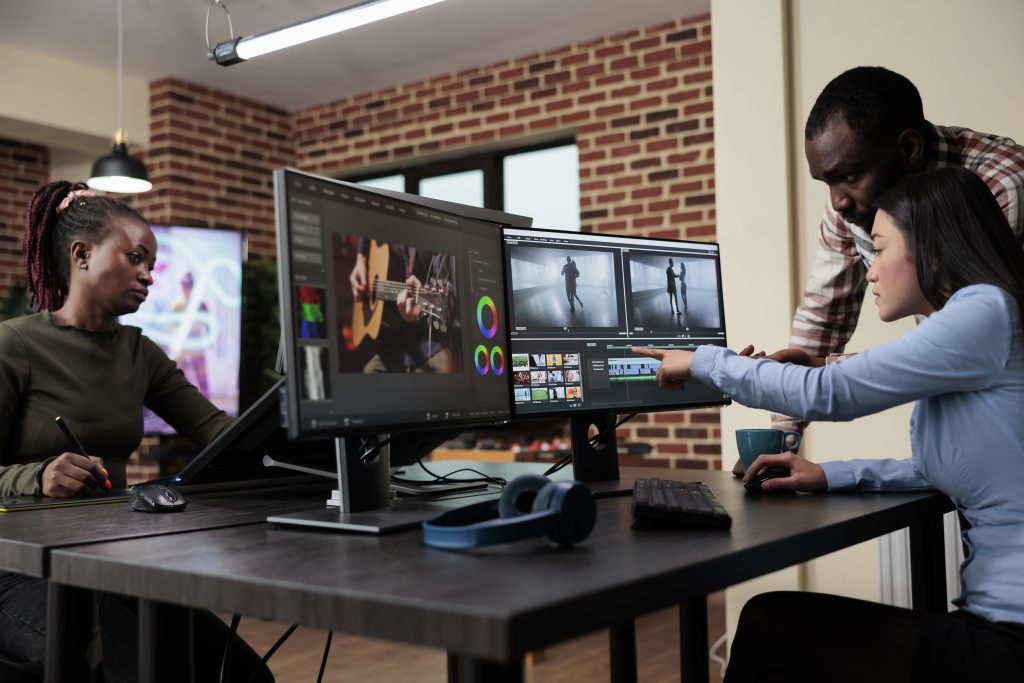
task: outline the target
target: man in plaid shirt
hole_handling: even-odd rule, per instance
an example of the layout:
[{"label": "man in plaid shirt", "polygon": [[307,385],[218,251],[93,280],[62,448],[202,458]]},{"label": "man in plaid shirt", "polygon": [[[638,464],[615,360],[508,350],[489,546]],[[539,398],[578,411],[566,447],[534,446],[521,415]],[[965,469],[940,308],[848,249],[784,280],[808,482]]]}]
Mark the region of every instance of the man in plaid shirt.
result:
[{"label": "man in plaid shirt", "polygon": [[[790,346],[767,357],[774,360],[815,366],[824,364],[831,354],[841,354],[855,330],[867,285],[866,274],[874,258],[870,234],[875,212],[874,202],[903,176],[954,164],[970,169],[986,182],[1019,240],[1024,236],[1024,148],[1009,138],[977,132],[965,128],[937,126],[925,120],[920,94],[907,78],[881,67],[857,67],[840,74],[825,87],[813,106],[805,126],[805,152],[812,177],[827,184],[829,193],[819,231],[819,247],[803,299],[794,317]],[[779,415],[773,415],[773,427],[801,431],[807,424]],[[733,472],[743,474],[739,462]]]}]

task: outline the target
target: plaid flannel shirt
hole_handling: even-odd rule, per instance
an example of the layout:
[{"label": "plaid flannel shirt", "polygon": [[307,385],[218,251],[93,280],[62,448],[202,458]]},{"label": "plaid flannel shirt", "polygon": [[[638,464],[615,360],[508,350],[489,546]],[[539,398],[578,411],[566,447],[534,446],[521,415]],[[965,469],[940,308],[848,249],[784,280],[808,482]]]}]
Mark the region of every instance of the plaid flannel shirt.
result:
[{"label": "plaid flannel shirt", "polygon": [[[819,232],[819,246],[803,299],[794,316],[790,346],[805,350],[813,357],[826,357],[832,353],[842,353],[855,330],[867,287],[866,274],[874,259],[869,226],[865,227],[844,221],[827,200]],[[1018,240],[1024,239],[1024,147],[1009,138],[977,132],[966,128],[933,126],[935,134],[931,141],[926,171],[955,164],[970,169],[982,178],[992,191]],[[773,427],[802,431],[807,424],[781,415],[772,415]]]}]

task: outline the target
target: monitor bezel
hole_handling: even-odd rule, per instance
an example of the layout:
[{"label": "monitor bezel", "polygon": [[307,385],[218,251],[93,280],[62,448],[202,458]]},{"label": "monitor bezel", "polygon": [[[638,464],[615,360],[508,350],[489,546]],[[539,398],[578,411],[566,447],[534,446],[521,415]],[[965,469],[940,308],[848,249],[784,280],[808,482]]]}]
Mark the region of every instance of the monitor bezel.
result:
[{"label": "monitor bezel", "polygon": [[[287,205],[287,176],[297,176],[320,182],[327,182],[349,190],[386,197],[391,200],[419,206],[428,206],[432,211],[470,221],[493,230],[495,239],[499,242],[501,258],[504,264],[502,223],[443,210],[423,202],[416,195],[409,195],[410,199],[398,196],[403,193],[392,192],[384,193],[350,183],[289,168],[284,168],[273,171],[275,210],[275,231],[277,251],[279,298],[285,365],[288,369],[299,368],[299,362],[292,323],[294,310],[291,289],[291,262],[286,252],[286,246],[290,233],[284,213]],[[288,438],[296,441],[372,434],[418,432],[462,426],[468,427],[478,425],[489,426],[506,424],[512,419],[511,391],[506,391],[507,403],[506,413],[483,421],[479,418],[449,419],[435,423],[423,421],[412,421],[360,426],[346,428],[302,429],[300,422],[298,381],[300,373],[292,371],[285,374],[285,419]],[[507,358],[509,337],[506,332],[504,346]],[[503,280],[502,297],[505,290]],[[512,381],[507,378],[509,388]]]},{"label": "monitor bezel", "polygon": [[[502,261],[505,272],[505,311],[510,363],[508,383],[511,412],[513,420],[585,417],[602,414],[618,414],[664,412],[728,406],[732,404],[732,398],[726,397],[712,402],[660,404],[652,406],[640,405],[543,411],[520,412],[513,397],[515,388],[511,369],[512,345],[514,341],[511,336],[512,324],[509,291],[511,287],[511,275],[508,271],[509,258],[507,252],[506,231],[572,236],[587,235],[654,242],[669,242],[708,245],[715,245],[718,249],[719,266],[717,274],[717,282],[719,289],[720,317],[725,327],[724,292],[721,268],[721,244],[715,241],[703,241],[613,233],[589,233],[577,231],[532,227],[502,226]],[[727,344],[727,329],[722,341]]]}]

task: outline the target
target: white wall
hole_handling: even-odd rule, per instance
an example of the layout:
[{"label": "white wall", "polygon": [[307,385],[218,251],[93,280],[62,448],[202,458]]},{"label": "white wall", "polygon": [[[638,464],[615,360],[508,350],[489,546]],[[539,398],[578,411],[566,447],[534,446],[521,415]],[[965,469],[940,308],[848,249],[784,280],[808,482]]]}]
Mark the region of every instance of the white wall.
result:
[{"label": "white wall", "polygon": [[[117,88],[116,53],[112,51],[110,69],[101,69],[0,43],[0,136],[40,144],[55,150],[67,150],[93,156],[109,153],[112,137],[117,125]],[[125,77],[124,124],[133,152],[145,148],[149,141],[149,104],[148,83],[141,79]]]},{"label": "white wall", "polygon": [[[715,102],[716,216],[718,240],[721,244],[726,321],[731,346],[738,349],[749,343],[773,350],[787,345],[793,308],[796,239],[792,225],[790,117],[787,84],[786,14],[782,2],[754,0],[712,0],[713,85]],[[732,634],[741,607],[751,595],[770,590],[797,589],[800,569],[794,568],[731,588],[727,593],[727,627]],[[734,404],[722,411],[723,467],[731,469],[738,457],[733,434],[737,428],[768,427],[768,414]]]},{"label": "white wall", "polygon": [[[935,123],[965,126],[1024,140],[1024,44],[1019,35],[1024,19],[1024,3],[1017,0],[860,0],[712,0],[715,115],[717,228],[722,245],[727,319],[732,347],[753,343],[770,350],[787,344],[789,323],[816,250],[817,226],[826,196],[825,186],[809,178],[803,152],[803,124],[817,94],[832,77],[855,65],[881,65],[907,75],[921,90],[926,116]],[[776,576],[730,590],[727,601],[730,632],[749,594],[780,587],[816,590],[878,600],[878,541],[873,541]],[[903,407],[846,424],[816,424],[809,429],[801,453],[815,461],[854,457],[902,457],[909,454],[909,407]],[[873,346],[909,328],[910,323],[881,324],[872,303],[867,301],[850,351]],[[730,468],[737,455],[731,433],[739,427],[768,425],[768,414],[734,406],[723,411],[723,465]]]}]

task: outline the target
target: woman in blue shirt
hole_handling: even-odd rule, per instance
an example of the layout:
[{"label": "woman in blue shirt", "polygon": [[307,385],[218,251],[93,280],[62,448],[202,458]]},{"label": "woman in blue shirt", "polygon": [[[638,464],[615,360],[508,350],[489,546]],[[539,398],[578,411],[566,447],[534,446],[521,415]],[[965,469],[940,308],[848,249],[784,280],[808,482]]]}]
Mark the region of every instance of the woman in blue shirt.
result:
[{"label": "woman in blue shirt", "polygon": [[744,475],[747,481],[769,466],[789,469],[789,476],[765,482],[763,490],[834,491],[899,491],[937,489],[947,494],[971,525],[962,535],[968,552],[960,572],[959,610],[948,615],[933,615],[841,597],[807,593],[769,593],[750,600],[741,615],[726,681],[899,681],[1024,680],[1024,256],[988,187],[969,170],[951,167],[905,178],[879,201],[871,235],[877,256],[867,275],[882,321],[892,321],[911,315],[929,316],[911,332],[839,363],[813,368],[742,356],[720,347],[704,346],[695,352],[635,350],[662,359],[659,384],[676,388],[692,378],[721,390],[742,404],[812,420],[845,421],[912,401],[911,458],[812,463],[792,453],[759,456]]}]

